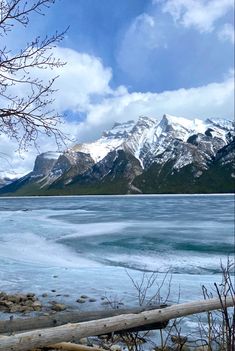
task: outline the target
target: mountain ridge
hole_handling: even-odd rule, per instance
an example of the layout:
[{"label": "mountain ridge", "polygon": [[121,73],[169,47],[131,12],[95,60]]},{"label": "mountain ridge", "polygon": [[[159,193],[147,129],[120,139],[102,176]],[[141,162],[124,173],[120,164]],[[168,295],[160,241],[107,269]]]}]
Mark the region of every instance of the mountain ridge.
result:
[{"label": "mountain ridge", "polygon": [[234,166],[234,122],[220,119],[208,119],[204,121],[199,119],[190,120],[182,117],[171,116],[166,114],[159,121],[142,115],[137,121],[129,121],[122,123],[116,123],[97,140],[90,143],[77,144],[62,153],[47,152],[37,156],[33,171],[16,181],[0,189],[0,194],[13,195],[48,195],[71,194],[113,194],[144,193],[158,193],[233,192],[235,175]]}]

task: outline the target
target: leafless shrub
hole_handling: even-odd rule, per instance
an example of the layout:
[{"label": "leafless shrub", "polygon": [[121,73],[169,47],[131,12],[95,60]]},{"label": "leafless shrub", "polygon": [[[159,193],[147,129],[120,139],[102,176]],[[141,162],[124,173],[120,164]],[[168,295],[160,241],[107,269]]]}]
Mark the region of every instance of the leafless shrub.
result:
[{"label": "leafless shrub", "polygon": [[[182,318],[170,321],[167,328],[158,330],[159,336],[157,344],[154,348],[155,351],[185,351],[189,350],[206,351],[235,351],[235,306],[232,308],[227,308],[226,301],[230,296],[235,303],[234,272],[234,263],[229,258],[225,266],[221,263],[222,280],[220,284],[214,283],[214,290],[212,294],[204,285],[202,288],[203,295],[206,300],[215,297],[214,294],[219,298],[221,305],[221,309],[217,311],[211,311],[206,314],[208,320],[198,319],[198,331],[197,336],[190,333],[185,334],[182,327]],[[156,301],[160,302],[164,301],[166,303],[170,294],[171,277],[167,280],[168,272],[159,283],[157,271],[154,273],[143,273],[139,282],[135,280],[128,274],[133,284],[136,289],[139,303],[142,306]],[[133,341],[130,347],[130,351],[138,351],[144,348],[141,344],[136,345]],[[169,286],[167,295],[163,300],[161,293],[162,288],[166,282]],[[153,340],[149,339],[149,333],[145,333],[144,340],[147,342],[153,344]],[[157,288],[153,294],[149,297],[149,291],[156,285]],[[138,338],[142,334],[138,333],[131,338]],[[179,291],[178,304],[180,297]]]},{"label": "leafless shrub", "polygon": [[117,296],[107,296],[107,294],[105,294],[102,298],[103,302],[102,304],[107,306],[112,309],[118,309],[122,306],[124,305],[122,301],[124,301]]},{"label": "leafless shrub", "polygon": [[221,263],[222,280],[220,284],[214,283],[214,293],[208,291],[204,285],[202,288],[204,299],[209,299],[213,297],[214,294],[220,299],[221,308],[219,311],[207,312],[207,322],[206,324],[199,320],[199,326],[201,338],[201,345],[209,351],[219,350],[220,351],[235,351],[235,306],[228,308],[226,304],[227,297],[232,297],[233,302],[235,303],[235,298],[234,275],[233,277],[234,269],[234,263],[232,260],[228,259],[225,265]]},{"label": "leafless shrub", "polygon": [[[198,320],[198,331],[194,330],[194,332],[189,331],[185,333],[183,322],[183,318],[173,320],[163,329],[141,332],[123,332],[117,335],[109,335],[109,345],[119,344],[130,351],[141,351],[145,350],[164,351],[235,351],[235,306],[229,309],[226,305],[226,300],[231,296],[234,302],[235,297],[234,280],[233,282],[234,264],[229,258],[226,265],[221,264],[222,279],[220,284],[214,283],[214,291],[210,292],[204,285],[202,288],[204,299],[214,298],[215,294],[220,300],[221,306],[221,310],[207,312],[204,316],[207,319],[200,317]],[[135,280],[128,271],[127,273],[130,279],[137,292],[137,299],[140,306],[149,306],[149,304],[159,304],[167,303],[170,295],[170,287],[172,279],[168,272],[160,279],[158,272],[150,273],[144,272],[139,280]],[[112,299],[106,298],[106,300],[112,308],[117,308],[118,304],[118,298]],[[166,296],[162,298],[163,288],[167,288]],[[181,291],[179,289],[178,300],[179,304]]]},{"label": "leafless shrub", "polygon": [[[129,271],[125,270],[134,288],[137,293],[137,299],[139,306],[157,306],[165,307],[168,300],[171,292],[171,286],[172,276],[168,270],[161,278],[159,272],[143,272],[139,280],[135,280]],[[156,344],[152,339],[150,331],[145,332],[125,333],[121,335],[121,339],[123,343],[128,347],[128,351],[140,351],[146,349],[146,344],[150,345],[154,348],[156,348]],[[161,350],[164,350],[165,339],[164,341],[162,330],[160,329]],[[163,289],[166,289],[165,297],[163,293]]]},{"label": "leafless shrub", "polygon": [[[164,304],[168,301],[170,294],[171,290],[171,286],[172,276],[168,270],[164,275],[163,278],[160,278],[158,272],[153,272],[149,273],[147,272],[143,272],[140,281],[135,280],[127,270],[126,272],[137,292],[138,298],[138,302],[140,306],[146,305],[157,304]],[[167,292],[165,297],[163,297],[162,290],[164,286],[164,289],[167,285]],[[151,295],[151,290],[155,290]]]}]

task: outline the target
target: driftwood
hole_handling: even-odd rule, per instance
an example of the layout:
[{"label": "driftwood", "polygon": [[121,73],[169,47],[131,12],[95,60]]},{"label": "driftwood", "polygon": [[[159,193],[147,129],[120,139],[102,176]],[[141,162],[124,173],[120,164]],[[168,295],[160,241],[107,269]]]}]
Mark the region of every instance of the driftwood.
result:
[{"label": "driftwood", "polygon": [[[120,330],[126,330],[140,326],[169,320],[193,314],[200,313],[221,308],[221,301],[218,299],[212,299],[208,300],[196,301],[172,306],[161,309],[146,311],[136,314],[130,314],[117,316],[98,320],[66,325],[53,328],[41,329],[11,336],[5,336],[0,339],[0,351],[26,351],[37,347],[41,347],[65,341],[73,341],[73,338],[80,338],[110,333]],[[230,297],[223,301],[227,307],[234,305],[234,297]]]},{"label": "driftwood", "polygon": [[107,351],[101,348],[95,347],[91,347],[83,345],[70,343],[66,342],[63,342],[61,343],[50,345],[50,348],[52,348],[56,350],[76,351]]},{"label": "driftwood", "polygon": [[[102,310],[93,312],[93,311],[82,312],[78,310],[77,311],[63,312],[59,312],[49,316],[41,316],[32,318],[22,319],[16,319],[4,320],[0,321],[0,334],[5,333],[10,333],[31,330],[37,329],[54,327],[69,323],[78,323],[86,321],[101,319],[119,315],[124,314],[134,314],[139,313],[145,311],[166,307],[168,305],[151,305],[147,306],[128,309],[114,309]],[[160,322],[158,329],[163,328]]]}]

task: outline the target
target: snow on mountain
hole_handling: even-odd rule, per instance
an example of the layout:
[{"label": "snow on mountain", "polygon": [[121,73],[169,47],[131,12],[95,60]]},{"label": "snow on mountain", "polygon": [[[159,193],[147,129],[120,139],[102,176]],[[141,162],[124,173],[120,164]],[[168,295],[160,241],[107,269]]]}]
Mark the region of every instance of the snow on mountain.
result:
[{"label": "snow on mountain", "polygon": [[117,148],[125,141],[121,139],[115,139],[115,138],[110,140],[105,137],[102,137],[102,138],[95,142],[94,142],[87,144],[79,144],[73,147],[72,150],[78,152],[82,152],[90,155],[92,158],[96,163],[102,160],[108,153]]},{"label": "snow on mountain", "polygon": [[157,137],[155,144],[152,144],[148,152],[148,159],[147,166],[153,161],[162,164],[168,162],[167,161],[175,159],[174,169],[179,169],[193,162],[197,162],[202,168],[206,168],[206,165],[209,158],[214,157],[216,153],[219,149],[227,144],[228,134],[234,132],[233,123],[229,121],[222,123],[222,120],[208,120],[204,121],[199,119],[189,120],[181,117],[177,117],[168,115],[164,115],[161,121],[156,127],[155,133]]},{"label": "snow on mountain", "polygon": [[129,136],[126,140],[124,145],[140,162],[140,163],[143,169],[144,168],[143,161],[143,156],[146,152],[145,148],[146,146],[146,140],[151,145],[154,141],[154,129],[156,125],[157,121],[143,116],[139,118],[139,119],[132,129],[132,130]]},{"label": "snow on mountain", "polygon": [[210,118],[206,120],[206,122],[213,125],[218,127],[219,128],[223,128],[221,129],[229,131],[233,130],[234,132],[234,122],[229,120],[221,119]]},{"label": "snow on mountain", "polygon": [[118,123],[115,123],[112,129],[103,133],[103,136],[98,140],[94,142],[90,143],[78,144],[74,146],[71,150],[77,152],[82,152],[90,155],[96,163],[100,161],[110,152],[119,148],[123,144],[130,134],[133,127],[134,127],[135,123],[134,121],[130,121],[122,124]]},{"label": "snow on mountain", "polygon": [[[186,191],[190,192],[193,186],[195,191],[207,191],[207,186],[212,186],[211,191],[217,191],[216,181],[214,185],[210,183],[211,171],[219,183],[222,171],[226,180],[221,186],[222,191],[232,191],[231,174],[235,173],[232,167],[234,136],[234,122],[218,119],[212,119],[202,120],[198,119],[190,120],[185,118],[168,115],[164,115],[160,121],[143,116],[136,121],[130,121],[123,123],[117,123],[109,130],[104,132],[101,138],[91,143],[78,144],[62,153],[48,152],[40,155],[36,158],[34,170],[8,187],[14,191],[32,183],[36,186],[35,194],[41,190],[48,192],[50,187],[56,194],[59,188],[66,192],[69,187],[79,193],[87,192],[103,193],[128,191],[133,192],[147,192],[175,191],[174,179],[178,178],[176,191]],[[187,190],[182,186],[185,182],[189,184]]]},{"label": "snow on mountain", "polygon": [[183,141],[186,141],[191,134],[203,133],[206,129],[206,127],[204,121],[198,119],[190,120],[187,119],[182,117],[177,117],[168,115],[164,115],[159,125],[162,129],[163,134],[164,133],[168,133],[173,134],[174,132],[174,136]]},{"label": "snow on mountain", "polygon": [[195,129],[194,126],[195,122],[193,120],[189,120],[185,118],[181,117],[177,117],[169,115],[165,114],[167,115],[164,115],[159,125],[162,129],[162,133],[166,133],[171,131],[177,133],[179,138],[182,134],[182,140],[186,139],[185,138],[185,134],[187,135]]},{"label": "snow on mountain", "polygon": [[111,139],[113,138],[118,139],[118,138],[122,139],[128,137],[132,130],[135,124],[135,121],[131,120],[123,123],[115,123],[111,130],[107,131],[106,130],[103,134],[103,137],[107,137]]},{"label": "snow on mountain", "polygon": [[[177,140],[186,143],[191,136],[197,135],[197,140],[206,142],[206,137],[216,138],[221,140],[224,146],[227,141],[227,133],[233,131],[233,123],[230,121],[211,119],[205,121],[198,119],[190,120],[182,117],[178,117],[166,114],[160,121],[143,116],[139,118],[137,122],[131,121],[123,123],[116,123],[112,129],[103,133],[102,137],[95,142],[75,145],[70,151],[82,152],[90,155],[94,161],[96,163],[105,158],[109,152],[120,149],[127,150],[137,158],[143,168],[148,167],[155,158],[165,152],[164,158],[158,158],[158,162],[165,162],[172,157],[172,153],[175,147],[173,143]],[[188,154],[185,158],[185,164],[192,162],[192,157]],[[181,159],[177,164],[183,166],[184,162]],[[212,150],[213,154],[217,150]]]},{"label": "snow on mountain", "polygon": [[42,158],[52,160],[57,160],[61,154],[60,152],[51,151],[47,151],[49,152],[46,152],[40,155],[42,155]]}]

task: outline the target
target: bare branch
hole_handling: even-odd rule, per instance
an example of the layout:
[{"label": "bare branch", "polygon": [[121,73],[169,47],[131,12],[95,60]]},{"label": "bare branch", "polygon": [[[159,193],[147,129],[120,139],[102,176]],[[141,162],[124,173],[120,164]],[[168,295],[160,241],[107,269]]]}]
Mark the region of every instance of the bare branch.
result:
[{"label": "bare branch", "polygon": [[[37,76],[38,69],[51,69],[62,67],[65,63],[53,56],[53,49],[63,38],[66,31],[42,38],[38,36],[33,41],[28,43],[17,53],[6,47],[0,48],[0,135],[4,134],[18,142],[19,150],[25,149],[32,144],[36,145],[37,138],[41,134],[54,137],[58,147],[66,140],[66,135],[60,131],[59,126],[62,120],[61,116],[55,112],[52,106],[53,101],[53,95],[56,91],[53,86],[57,76],[48,81],[41,79]],[[43,9],[50,7],[56,0],[37,0],[28,2],[24,0],[0,0],[0,35],[3,36],[14,30],[17,23],[27,26],[29,22],[31,13],[37,13],[44,16]],[[24,95],[18,96],[18,91],[24,91]]]},{"label": "bare branch", "polygon": [[5,34],[7,31],[11,31],[16,21],[17,22],[25,26],[29,23],[29,16],[33,11],[39,14],[44,15],[42,9],[50,7],[51,5],[55,3],[55,0],[38,0],[29,4],[28,1],[16,0],[9,0],[11,1],[4,0],[0,0],[0,28]]}]

